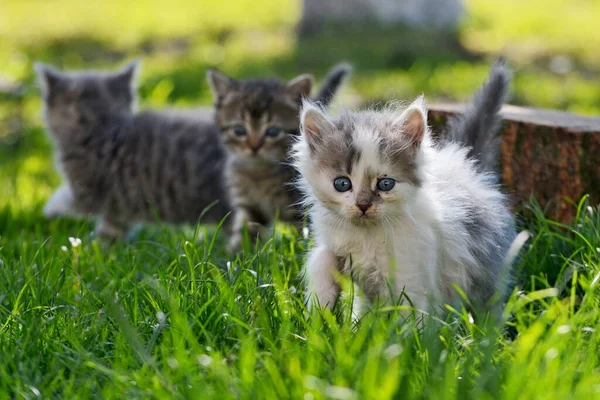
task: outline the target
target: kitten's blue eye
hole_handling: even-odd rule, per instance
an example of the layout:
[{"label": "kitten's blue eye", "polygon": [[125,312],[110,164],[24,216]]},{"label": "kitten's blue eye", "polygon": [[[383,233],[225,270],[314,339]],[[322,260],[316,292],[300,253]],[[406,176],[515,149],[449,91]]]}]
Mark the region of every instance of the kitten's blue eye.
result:
[{"label": "kitten's blue eye", "polygon": [[396,182],[394,179],[390,178],[382,178],[384,179],[380,179],[377,183],[377,187],[380,191],[384,191],[386,192],[392,190],[394,187]]},{"label": "kitten's blue eye", "polygon": [[334,178],[333,184],[336,191],[341,192],[345,192],[351,189],[352,185],[351,180],[345,177],[340,177],[335,179]]},{"label": "kitten's blue eye", "polygon": [[233,131],[236,136],[245,136],[247,133],[246,129],[244,126],[240,125],[236,125],[233,127]]},{"label": "kitten's blue eye", "polygon": [[266,130],[265,134],[266,136],[271,137],[273,138],[278,136],[280,132],[280,129],[276,127],[270,127]]}]

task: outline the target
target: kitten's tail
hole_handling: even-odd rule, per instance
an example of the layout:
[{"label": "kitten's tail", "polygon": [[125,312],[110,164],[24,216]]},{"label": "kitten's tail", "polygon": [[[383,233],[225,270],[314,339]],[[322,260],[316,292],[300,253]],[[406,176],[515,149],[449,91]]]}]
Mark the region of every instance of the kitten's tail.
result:
[{"label": "kitten's tail", "polygon": [[328,106],[331,101],[340,87],[344,83],[351,73],[353,68],[349,63],[343,62],[337,64],[331,68],[325,77],[318,92],[313,101],[320,103],[324,107]]},{"label": "kitten's tail", "polygon": [[475,95],[472,103],[465,111],[463,115],[457,115],[449,121],[449,138],[453,141],[469,147],[469,157],[478,161],[478,169],[483,172],[497,172],[499,155],[501,118],[499,112],[507,97],[512,73],[503,59],[498,59],[492,68],[487,81],[482,86]]}]

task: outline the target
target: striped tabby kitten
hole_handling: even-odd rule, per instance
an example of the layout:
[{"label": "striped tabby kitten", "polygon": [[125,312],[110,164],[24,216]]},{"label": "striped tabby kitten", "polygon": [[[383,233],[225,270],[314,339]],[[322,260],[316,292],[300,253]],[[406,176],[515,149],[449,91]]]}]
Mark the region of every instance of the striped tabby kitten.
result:
[{"label": "striped tabby kitten", "polygon": [[91,214],[98,216],[97,234],[113,237],[124,235],[134,223],[161,221],[172,223],[196,222],[207,208],[203,221],[218,222],[229,210],[225,189],[221,178],[225,156],[217,128],[212,121],[203,120],[189,113],[145,111],[137,113],[133,112],[136,95],[133,82],[137,64],[132,64],[115,73],[85,71],[62,73],[42,64],[35,64],[44,99],[44,119],[48,131],[55,144],[57,164],[65,182],[53,195],[44,208],[44,214],[48,217]]},{"label": "striped tabby kitten", "polygon": [[324,114],[320,107],[306,101],[302,113],[302,135],[294,146],[295,164],[301,174],[300,186],[305,194],[316,243],[310,252],[305,268],[308,299],[318,301],[323,306],[332,307],[341,289],[335,275],[340,274],[350,276],[369,300],[408,297],[416,308],[423,310],[460,299],[453,285],[462,289],[476,310],[486,310],[495,293],[504,290],[506,278],[504,259],[515,236],[514,219],[507,205],[507,198],[497,189],[497,177],[493,170],[498,156],[498,112],[505,98],[510,75],[506,67],[499,62],[492,70],[489,81],[481,90],[465,116],[452,122],[449,141],[437,144],[431,139],[427,123],[427,110],[422,97],[405,109],[390,108],[380,111],[348,112],[335,119]]},{"label": "striped tabby kitten", "polygon": [[[228,155],[225,171],[227,185],[233,210],[233,230],[229,249],[239,249],[243,238],[243,227],[247,227],[250,237],[254,239],[278,217],[282,221],[301,226],[302,215],[298,205],[300,194],[295,187],[290,184],[296,176],[294,168],[290,165],[288,155],[291,144],[299,132],[299,113],[302,100],[310,95],[314,79],[308,74],[301,75],[287,82],[276,79],[259,79],[235,80],[213,69],[208,74],[208,80],[214,95],[216,118]],[[320,104],[327,105],[351,70],[348,64],[339,64],[330,71],[315,99]]]}]

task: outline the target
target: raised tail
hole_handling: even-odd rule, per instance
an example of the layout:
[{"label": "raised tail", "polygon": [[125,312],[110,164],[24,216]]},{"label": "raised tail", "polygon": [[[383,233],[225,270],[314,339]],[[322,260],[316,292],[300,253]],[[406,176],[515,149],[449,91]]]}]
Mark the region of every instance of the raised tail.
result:
[{"label": "raised tail", "polygon": [[500,58],[493,66],[487,80],[475,95],[472,104],[468,106],[463,115],[457,115],[449,121],[449,140],[469,147],[469,157],[478,161],[478,169],[482,172],[497,172],[499,155],[501,118],[499,112],[507,97],[512,74],[506,63]]},{"label": "raised tail", "polygon": [[328,106],[338,90],[348,77],[352,71],[352,67],[349,63],[343,62],[337,64],[331,68],[325,77],[317,94],[312,100],[319,103],[324,107]]}]

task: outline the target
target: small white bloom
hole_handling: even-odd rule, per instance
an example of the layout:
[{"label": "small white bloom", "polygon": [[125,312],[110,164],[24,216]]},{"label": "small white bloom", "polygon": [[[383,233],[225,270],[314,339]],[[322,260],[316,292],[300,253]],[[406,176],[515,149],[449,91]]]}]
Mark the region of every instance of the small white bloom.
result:
[{"label": "small white bloom", "polygon": [[302,230],[304,239],[308,239],[309,234],[309,230],[308,227],[303,227],[303,229]]},{"label": "small white bloom", "polygon": [[387,359],[390,360],[398,356],[402,353],[403,349],[402,345],[396,344],[392,344],[392,345],[385,349],[384,354]]},{"label": "small white bloom", "polygon": [[156,316],[158,321],[160,325],[164,325],[166,321],[166,317],[165,313],[159,310],[159,311],[156,312]]},{"label": "small white bloom", "polygon": [[205,354],[198,356],[197,359],[198,364],[204,367],[208,367],[213,361],[212,357],[209,356]]},{"label": "small white bloom", "polygon": [[559,353],[557,349],[555,348],[551,348],[546,352],[545,357],[549,360],[551,360],[557,357]]},{"label": "small white bloom", "polygon": [[174,357],[170,357],[167,362],[170,368],[175,369],[177,369],[179,365],[178,361]]},{"label": "small white bloom", "polygon": [[557,328],[557,333],[562,334],[566,334],[570,332],[571,330],[571,329],[570,325],[563,325]]},{"label": "small white bloom", "polygon": [[62,247],[61,245],[61,249],[63,252],[67,252],[68,250],[68,248],[67,247],[63,245]]},{"label": "small white bloom", "polygon": [[82,243],[81,239],[80,238],[68,237],[69,241],[72,247],[75,248],[79,247]]},{"label": "small white bloom", "polygon": [[328,386],[325,392],[326,396],[335,399],[345,400],[348,399],[357,399],[358,397],[356,393],[351,389],[346,387],[334,386]]}]

